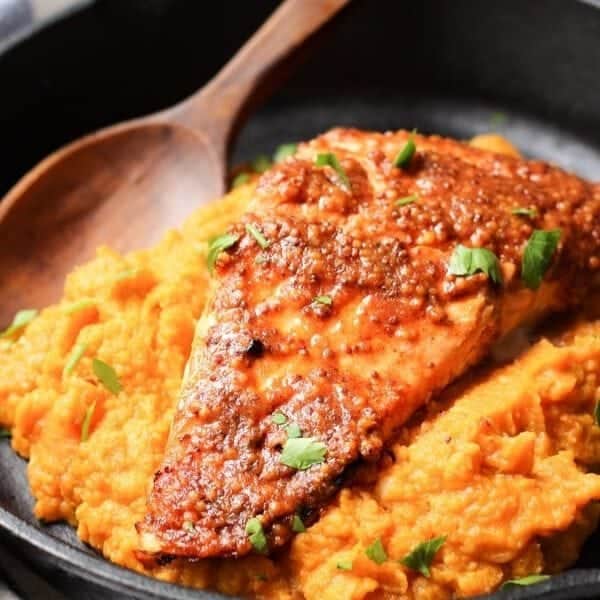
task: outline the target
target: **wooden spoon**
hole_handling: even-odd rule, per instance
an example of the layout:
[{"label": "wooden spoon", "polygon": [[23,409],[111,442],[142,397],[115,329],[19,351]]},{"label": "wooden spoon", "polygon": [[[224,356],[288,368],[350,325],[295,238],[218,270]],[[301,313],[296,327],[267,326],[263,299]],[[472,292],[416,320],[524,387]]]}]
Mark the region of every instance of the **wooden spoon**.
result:
[{"label": "wooden spoon", "polygon": [[260,91],[267,75],[350,0],[286,0],[222,70],[200,91],[174,107],[149,116],[120,124],[85,137],[59,150],[42,161],[13,187],[0,204],[0,325],[6,325],[18,309],[42,307],[60,298],[66,274],[76,265],[90,258],[99,244],[107,244],[121,252],[151,245],[170,227],[179,225],[193,208],[225,193],[228,145],[250,97]]}]

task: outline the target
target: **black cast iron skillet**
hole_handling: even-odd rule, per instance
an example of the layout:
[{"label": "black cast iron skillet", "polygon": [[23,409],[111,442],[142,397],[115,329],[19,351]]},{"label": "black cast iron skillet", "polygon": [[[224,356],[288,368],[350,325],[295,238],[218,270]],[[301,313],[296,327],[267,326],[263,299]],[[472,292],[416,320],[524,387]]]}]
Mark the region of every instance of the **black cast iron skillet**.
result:
[{"label": "black cast iron skillet", "polygon": [[[464,138],[494,129],[507,136],[528,155],[548,159],[591,179],[600,179],[600,0],[452,0],[356,0],[288,84],[249,120],[238,141],[233,161],[271,151],[279,143],[306,138],[337,124],[377,129],[415,128]],[[201,2],[197,0],[87,0],[46,27],[32,31],[0,50],[0,195],[41,158],[64,143],[101,126],[167,107],[202,85],[244,41],[275,6],[276,0]],[[218,598],[222,596],[164,584],[115,567],[81,544],[67,525],[42,526],[33,519],[23,460],[16,458],[6,442],[0,444],[0,540],[33,563],[38,572],[79,599],[93,593],[95,598]],[[503,592],[497,598],[600,598],[600,534],[588,541],[576,568],[539,586]]]}]

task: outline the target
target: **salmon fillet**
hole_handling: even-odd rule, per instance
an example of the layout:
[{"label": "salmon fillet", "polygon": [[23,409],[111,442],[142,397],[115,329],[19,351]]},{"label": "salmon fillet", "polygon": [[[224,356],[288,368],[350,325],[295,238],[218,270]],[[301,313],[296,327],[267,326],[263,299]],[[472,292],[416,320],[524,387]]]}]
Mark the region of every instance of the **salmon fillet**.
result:
[{"label": "salmon fillet", "polygon": [[[138,525],[141,552],[160,558],[230,556],[272,551],[286,542],[300,526],[318,518],[319,510],[340,486],[349,467],[360,460],[377,460],[395,431],[434,394],[483,357],[495,340],[518,326],[579,302],[600,265],[600,188],[542,162],[527,161],[483,151],[453,140],[399,132],[382,134],[339,128],[300,146],[295,154],[263,175],[244,219],[230,230],[228,246],[217,257],[214,277],[215,293],[199,323],[162,468],[156,473],[145,519]],[[547,254],[539,287],[522,281],[524,251],[534,230],[561,230],[557,247]],[[459,271],[457,246],[488,249],[486,268]],[[411,138],[417,147],[414,155],[395,160],[408,143]]]}]

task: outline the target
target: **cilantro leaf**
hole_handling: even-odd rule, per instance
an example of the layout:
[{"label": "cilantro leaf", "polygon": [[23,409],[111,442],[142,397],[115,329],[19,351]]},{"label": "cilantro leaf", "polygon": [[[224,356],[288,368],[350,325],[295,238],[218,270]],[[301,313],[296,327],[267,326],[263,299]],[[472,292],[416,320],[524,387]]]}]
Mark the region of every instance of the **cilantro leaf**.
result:
[{"label": "cilantro leaf", "polygon": [[211,241],[209,243],[207,259],[207,264],[209,272],[213,274],[217,258],[221,252],[226,250],[234,245],[238,240],[237,236],[230,234],[224,234],[215,238]]},{"label": "cilantro leaf", "polygon": [[96,402],[94,401],[87,407],[82,424],[81,429],[80,437],[80,441],[83,442],[87,441],[89,437],[89,431],[91,423],[92,418],[95,411],[96,406]]},{"label": "cilantro leaf", "polygon": [[246,224],[245,228],[246,228],[247,233],[251,235],[255,239],[258,244],[263,250],[268,248],[270,245],[270,241],[266,239],[264,235],[252,224]]},{"label": "cilantro leaf", "polygon": [[484,248],[469,248],[459,244],[454,250],[449,263],[449,273],[456,276],[467,276],[472,275],[478,272],[483,272],[496,284],[502,284],[502,274],[500,268],[499,262],[495,254],[489,250]]},{"label": "cilantro leaf", "polygon": [[416,151],[416,145],[413,139],[409,138],[404,147],[400,150],[396,156],[393,161],[393,165],[397,167],[404,168],[408,166],[412,159]]},{"label": "cilantro leaf", "polygon": [[307,438],[288,438],[283,447],[280,462],[286,466],[300,470],[305,470],[316,464],[323,463],[327,450],[327,448],[325,444],[313,438],[309,437]]},{"label": "cilantro leaf", "polygon": [[246,525],[245,530],[250,542],[255,550],[260,553],[266,553],[268,549],[266,536],[265,536],[262,524],[258,518],[254,517],[249,519]]},{"label": "cilantro leaf", "polygon": [[349,190],[351,189],[350,181],[345,171],[341,165],[335,154],[331,153],[319,153],[315,161],[316,166],[322,167],[325,166],[330,166],[335,170],[344,186]]},{"label": "cilantro leaf", "polygon": [[302,437],[302,432],[298,424],[296,423],[290,423],[286,428],[286,432],[288,436],[288,438],[298,438]]},{"label": "cilantro leaf", "polygon": [[286,158],[295,154],[297,150],[297,144],[293,143],[287,143],[279,146],[276,150],[273,156],[273,162],[277,163],[281,162],[286,159]]},{"label": "cilantro leaf", "polygon": [[306,527],[303,522],[301,518],[296,514],[295,514],[292,520],[292,530],[296,533],[301,533],[306,531]]},{"label": "cilantro leaf", "polygon": [[387,554],[384,548],[380,538],[377,538],[372,544],[365,549],[365,553],[367,557],[378,565],[380,565],[387,561]]},{"label": "cilantro leaf", "polygon": [[287,416],[280,412],[276,412],[271,416],[271,420],[274,424],[279,425],[284,425],[287,421]]},{"label": "cilantro leaf", "polygon": [[523,280],[528,288],[536,290],[540,285],[544,275],[549,267],[554,253],[557,247],[561,234],[560,228],[553,230],[534,230],[527,243],[524,253],[521,276]]},{"label": "cilantro leaf", "polygon": [[329,306],[331,306],[333,301],[330,295],[320,295],[316,296],[313,300],[314,303]]},{"label": "cilantro leaf", "polygon": [[348,571],[352,569],[353,564],[351,560],[339,560],[336,566],[338,570],[344,570]]},{"label": "cilantro leaf", "polygon": [[242,172],[235,176],[231,184],[231,189],[235,189],[249,182],[250,180],[250,174],[245,172]]},{"label": "cilantro leaf", "polygon": [[122,389],[122,387],[117,374],[113,367],[102,361],[94,357],[92,364],[93,372],[102,384],[112,393],[117,396]]},{"label": "cilantro leaf", "polygon": [[429,568],[437,552],[445,542],[447,538],[444,536],[435,538],[419,544],[405,557],[399,562],[411,569],[419,572],[426,577],[430,577],[430,572]]},{"label": "cilantro leaf", "polygon": [[538,575],[534,574],[520,578],[506,581],[501,587],[501,589],[515,585],[520,586],[525,586],[534,585],[548,580],[551,576],[542,574]]},{"label": "cilantro leaf", "polygon": [[38,311],[35,309],[26,309],[17,312],[14,317],[12,322],[10,326],[0,334],[0,338],[8,337],[19,331],[23,329],[38,315]]},{"label": "cilantro leaf", "polygon": [[413,194],[399,199],[394,202],[395,206],[400,207],[404,206],[409,205],[415,202],[420,198],[417,194]]}]

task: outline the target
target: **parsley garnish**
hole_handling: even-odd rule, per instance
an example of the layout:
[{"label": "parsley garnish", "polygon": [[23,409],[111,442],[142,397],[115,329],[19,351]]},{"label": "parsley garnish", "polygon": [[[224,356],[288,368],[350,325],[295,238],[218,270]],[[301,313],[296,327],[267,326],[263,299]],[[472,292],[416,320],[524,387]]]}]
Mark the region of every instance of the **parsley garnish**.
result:
[{"label": "parsley garnish", "polygon": [[301,518],[296,514],[295,514],[292,520],[292,530],[296,533],[301,533],[306,531],[306,527],[303,522]]},{"label": "parsley garnish", "polygon": [[526,286],[535,290],[539,288],[544,275],[549,267],[554,253],[557,247],[561,234],[560,228],[553,230],[534,230],[528,241],[524,252],[521,276]]},{"label": "parsley garnish", "polygon": [[280,412],[276,412],[271,416],[271,420],[274,424],[279,425],[284,425],[287,421],[287,416]]},{"label": "parsley garnish", "polygon": [[419,572],[426,577],[430,577],[430,572],[429,568],[437,552],[445,542],[447,538],[444,536],[435,538],[419,544],[405,557],[399,562],[411,569]]},{"label": "parsley garnish", "polygon": [[286,466],[300,470],[305,470],[312,466],[323,462],[327,451],[327,448],[325,444],[311,437],[305,438],[288,438],[283,447],[280,462]]},{"label": "parsley garnish", "polygon": [[499,262],[495,254],[489,250],[484,248],[469,248],[459,244],[454,250],[449,263],[449,273],[456,276],[468,276],[480,272],[485,273],[495,284],[502,284],[502,274],[500,268]]},{"label": "parsley garnish", "polygon": [[209,242],[207,261],[208,271],[213,274],[217,258],[221,252],[226,250],[235,244],[238,240],[237,236],[230,234],[224,234],[215,238]]},{"label": "parsley garnish", "polygon": [[551,578],[549,575],[539,574],[541,575],[531,575],[516,579],[505,581],[501,587],[503,589],[512,585],[522,586],[526,586],[533,585],[543,582]]},{"label": "parsley garnish", "polygon": [[102,384],[112,393],[117,396],[122,389],[122,386],[116,372],[113,367],[102,361],[94,357],[92,364],[93,372]]},{"label": "parsley garnish", "polygon": [[235,176],[233,180],[231,185],[232,189],[238,188],[239,187],[249,182],[250,178],[250,177],[249,173],[243,172]]},{"label": "parsley garnish", "polygon": [[351,189],[350,181],[345,171],[341,165],[335,154],[331,153],[319,153],[315,161],[316,166],[322,167],[325,166],[330,166],[335,170],[343,184],[347,189]]},{"label": "parsley garnish", "polygon": [[402,168],[408,166],[414,155],[416,151],[416,145],[413,139],[409,138],[406,143],[404,147],[400,150],[394,159],[393,164],[394,166]]},{"label": "parsley garnish", "polygon": [[12,435],[9,429],[1,427],[0,428],[0,439],[6,438],[10,438],[13,436]]},{"label": "parsley garnish", "polygon": [[537,209],[533,208],[532,209],[528,208],[521,207],[517,207],[517,208],[512,209],[511,213],[514,215],[519,216],[526,216],[530,218],[535,218],[537,215]]},{"label": "parsley garnish", "polygon": [[87,344],[79,343],[74,346],[74,347],[69,358],[66,363],[63,371],[65,375],[70,375],[78,363],[85,353],[87,349]]},{"label": "parsley garnish", "polygon": [[87,441],[89,437],[89,431],[92,418],[95,411],[96,406],[96,402],[94,401],[87,407],[82,424],[81,428],[80,441],[83,442]]},{"label": "parsley garnish", "polygon": [[594,409],[594,420],[596,425],[600,427],[600,400],[599,398],[596,402]]},{"label": "parsley garnish", "polygon": [[287,143],[279,146],[276,150],[273,156],[273,162],[277,163],[281,162],[286,159],[286,158],[295,154],[297,150],[297,144],[293,143]]},{"label": "parsley garnish", "polygon": [[253,237],[261,248],[262,250],[267,249],[270,245],[270,241],[266,239],[262,233],[254,226],[251,224],[246,224],[245,228],[248,233]]},{"label": "parsley garnish", "polygon": [[272,165],[272,162],[268,156],[264,155],[259,155],[252,161],[251,165],[253,169],[257,173],[262,173],[269,169]]},{"label": "parsley garnish", "polygon": [[351,560],[341,560],[336,564],[337,569],[341,570],[345,570],[347,571],[351,570],[353,565]]},{"label": "parsley garnish", "polygon": [[400,207],[412,204],[412,203],[416,202],[419,198],[417,194],[413,194],[402,198],[395,201],[395,206]]},{"label": "parsley garnish", "polygon": [[260,553],[265,553],[267,550],[267,540],[263,530],[262,524],[258,518],[254,517],[249,519],[246,525],[245,530],[250,542],[255,550]]},{"label": "parsley garnish", "polygon": [[367,557],[378,565],[380,565],[387,561],[387,554],[384,548],[380,538],[377,538],[372,544],[365,549],[365,553]]},{"label": "parsley garnish", "polygon": [[320,296],[316,296],[313,300],[314,303],[330,306],[332,305],[332,300],[331,296],[327,295],[318,295]]},{"label": "parsley garnish", "polygon": [[288,438],[298,438],[302,437],[302,433],[300,428],[298,424],[296,423],[290,423],[286,428],[286,432],[288,436]]},{"label": "parsley garnish", "polygon": [[10,326],[0,334],[0,338],[9,337],[15,333],[23,329],[38,315],[38,311],[35,309],[26,309],[20,311],[16,313]]},{"label": "parsley garnish", "polygon": [[67,306],[62,310],[66,315],[72,314],[89,307],[95,306],[95,301],[91,299],[82,299]]}]

